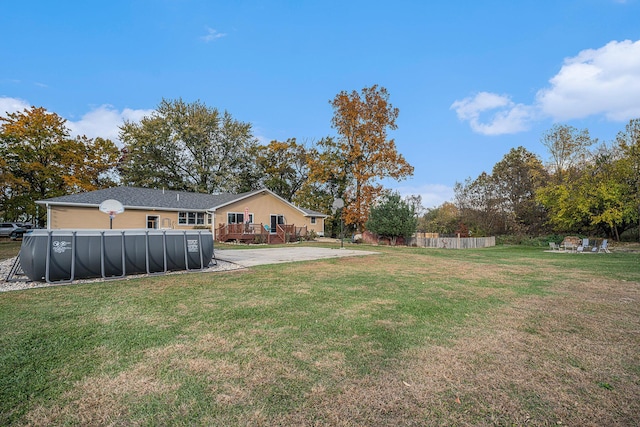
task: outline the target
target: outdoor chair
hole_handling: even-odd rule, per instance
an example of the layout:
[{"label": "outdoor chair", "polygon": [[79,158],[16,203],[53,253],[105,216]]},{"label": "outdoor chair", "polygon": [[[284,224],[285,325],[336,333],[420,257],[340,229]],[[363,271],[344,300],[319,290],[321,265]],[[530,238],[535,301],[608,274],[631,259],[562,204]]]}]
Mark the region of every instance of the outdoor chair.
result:
[{"label": "outdoor chair", "polygon": [[589,240],[588,238],[583,238],[582,241],[582,245],[584,249],[586,249],[590,247]]},{"label": "outdoor chair", "polygon": [[549,244],[550,250],[555,251],[560,251],[560,249],[559,245],[554,242],[549,242]]},{"label": "outdoor chair", "polygon": [[584,247],[583,245],[579,245],[576,250],[578,254],[579,253],[581,254],[584,253]]},{"label": "outdoor chair", "polygon": [[611,253],[609,249],[608,248],[608,240],[606,239],[604,239],[601,244],[598,250],[598,253],[602,252],[607,253]]}]

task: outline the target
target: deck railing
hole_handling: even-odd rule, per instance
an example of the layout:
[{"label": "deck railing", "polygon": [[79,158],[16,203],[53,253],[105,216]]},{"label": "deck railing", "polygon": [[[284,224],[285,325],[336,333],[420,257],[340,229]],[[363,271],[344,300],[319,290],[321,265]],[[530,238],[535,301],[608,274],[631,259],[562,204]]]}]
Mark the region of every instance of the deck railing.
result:
[{"label": "deck railing", "polygon": [[254,237],[261,239],[265,236],[264,239],[266,242],[266,236],[268,233],[262,224],[254,224],[244,223],[242,224],[220,224],[216,231],[216,239],[220,241],[224,241],[230,238],[248,240]]},{"label": "deck railing", "polygon": [[275,233],[270,233],[263,224],[253,224],[246,223],[242,224],[220,224],[216,231],[216,239],[219,241],[224,241],[232,239],[243,241],[256,242],[277,243],[288,243],[299,239],[307,235],[308,231],[306,226],[300,227],[296,227],[295,225],[279,224],[276,226]]}]

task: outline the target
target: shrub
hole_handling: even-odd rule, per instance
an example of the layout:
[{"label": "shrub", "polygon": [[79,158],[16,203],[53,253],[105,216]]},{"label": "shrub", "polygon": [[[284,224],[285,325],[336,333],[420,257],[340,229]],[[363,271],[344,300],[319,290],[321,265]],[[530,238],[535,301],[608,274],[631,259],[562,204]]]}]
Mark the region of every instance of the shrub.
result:
[{"label": "shrub", "polygon": [[546,247],[550,244],[548,242],[561,243],[564,237],[565,236],[558,235],[552,234],[554,235],[539,236],[533,237],[525,235],[502,235],[496,237],[496,245],[518,245],[540,247]]}]

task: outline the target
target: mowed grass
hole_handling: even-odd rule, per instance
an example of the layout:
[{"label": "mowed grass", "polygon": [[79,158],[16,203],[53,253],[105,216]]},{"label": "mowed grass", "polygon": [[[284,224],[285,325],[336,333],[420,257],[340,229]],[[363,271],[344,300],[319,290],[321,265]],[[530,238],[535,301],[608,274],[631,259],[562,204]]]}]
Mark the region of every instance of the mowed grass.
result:
[{"label": "mowed grass", "polygon": [[0,425],[526,425],[639,425],[640,416],[640,253],[589,254],[552,254],[539,249],[508,247],[463,251],[363,246],[378,255],[266,266],[232,272],[184,274],[0,293]]}]

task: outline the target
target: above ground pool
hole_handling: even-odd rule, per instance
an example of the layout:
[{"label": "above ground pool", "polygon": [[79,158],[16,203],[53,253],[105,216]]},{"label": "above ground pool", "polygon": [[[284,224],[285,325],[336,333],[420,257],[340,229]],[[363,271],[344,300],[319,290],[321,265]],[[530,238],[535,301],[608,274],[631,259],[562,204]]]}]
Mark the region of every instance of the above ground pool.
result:
[{"label": "above ground pool", "polygon": [[24,272],[31,281],[64,282],[88,278],[115,278],[133,274],[158,274],[179,270],[200,270],[208,267],[214,255],[213,235],[207,230],[159,230],[134,229],[130,230],[34,230],[24,235],[18,259]]}]

